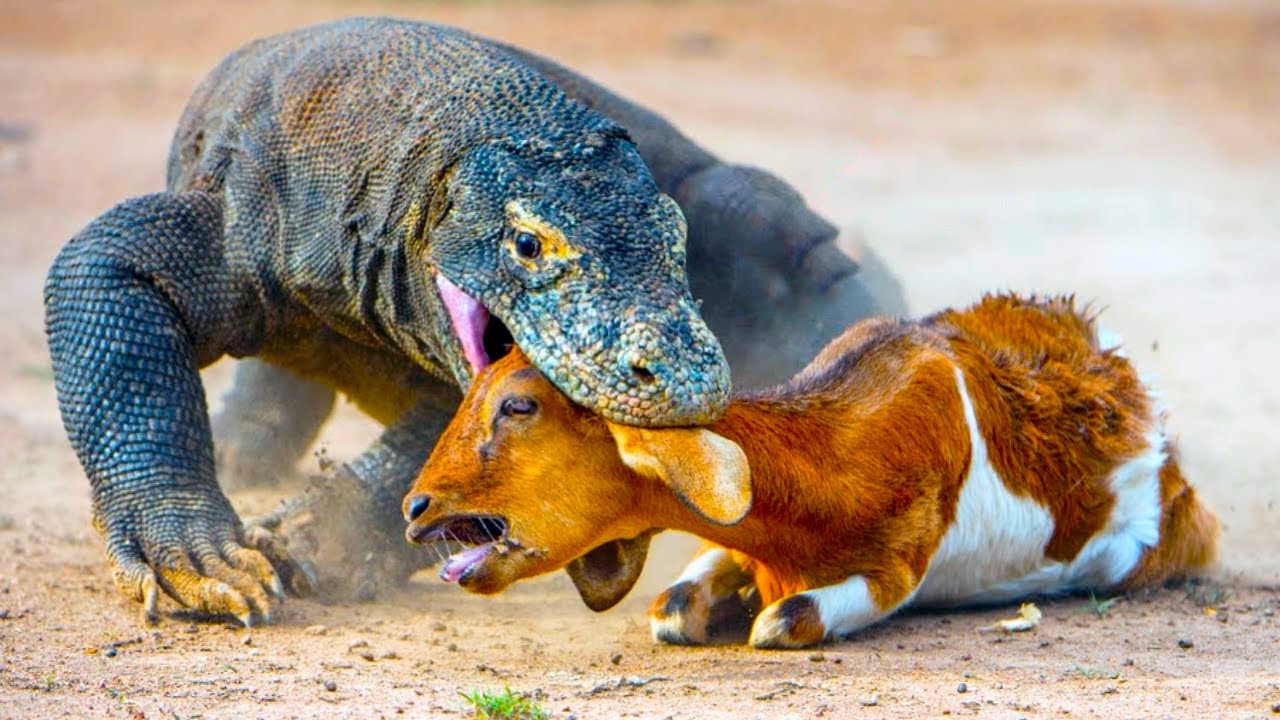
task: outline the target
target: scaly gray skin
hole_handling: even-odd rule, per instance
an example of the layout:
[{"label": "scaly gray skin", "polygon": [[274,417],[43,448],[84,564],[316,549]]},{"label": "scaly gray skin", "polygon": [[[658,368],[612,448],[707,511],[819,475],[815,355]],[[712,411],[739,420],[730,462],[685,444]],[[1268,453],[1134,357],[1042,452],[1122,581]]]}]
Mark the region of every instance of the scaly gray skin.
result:
[{"label": "scaly gray skin", "polygon": [[[726,351],[735,388],[748,389],[775,384],[794,375],[841,330],[860,319],[879,313],[905,318],[908,313],[901,286],[879,258],[866,247],[856,263],[836,248],[837,228],[807,207],[802,197],[784,181],[758,168],[727,164],[686,137],[662,117],[549,60],[523,50],[494,43],[558,85],[564,92],[627,128],[662,192],[676,198],[688,222],[688,278],[695,298],[702,302],[702,315]],[[293,464],[316,437],[333,404],[333,390],[277,366],[251,359],[237,364],[233,386],[214,425],[220,475],[228,487],[269,484],[289,472]]]},{"label": "scaly gray skin", "polygon": [[494,46],[447,27],[382,19],[354,19],[259,40],[230,55],[197,90],[177,130],[169,165],[169,191],[123,202],[91,223],[58,254],[46,284],[47,329],[59,401],[68,434],[91,482],[95,515],[119,588],[154,615],[159,589],[198,611],[268,621],[273,601],[286,585],[303,592],[308,583],[279,540],[261,527],[245,530],[216,484],[209,418],[197,370],[224,355],[255,356],[345,392],[389,428],[378,443],[348,469],[364,505],[393,518],[399,493],[458,400],[458,389],[487,361],[479,343],[485,311],[501,321],[534,364],[577,402],[617,422],[653,425],[702,424],[718,418],[729,397],[729,374],[721,349],[696,312],[684,274],[685,222],[676,204],[661,192],[623,128],[567,96],[539,73]]},{"label": "scaly gray skin", "polygon": [[[908,315],[900,286],[878,257],[864,248],[856,264],[836,248],[837,229],[806,206],[800,195],[783,181],[760,169],[727,164],[691,141],[661,117],[548,60],[508,46],[501,47],[557,84],[563,91],[628,128],[661,190],[677,199],[689,223],[688,273],[694,296],[702,302],[702,315],[722,343],[731,364],[734,387],[751,388],[774,384],[792,376],[846,326],[875,314]],[[226,486],[268,484],[289,473],[300,453],[314,440],[334,399],[331,388],[257,359],[238,363],[234,385],[215,424],[220,474]],[[272,522],[284,522],[292,547],[311,550],[327,539],[330,555],[346,551],[354,559],[372,556],[387,561],[389,577],[415,569],[422,556],[412,555],[398,535],[375,538],[353,534],[345,524],[324,521],[336,515],[324,509],[358,501],[344,479],[327,480],[280,510]],[[404,477],[382,474],[388,488],[408,486],[434,441],[434,433],[424,430],[418,435],[425,440],[403,461]],[[369,595],[379,580],[359,563],[358,594]],[[364,506],[346,512],[358,517],[373,514]],[[377,464],[364,456],[356,464],[366,468]],[[304,522],[288,524],[287,516],[300,516]],[[570,569],[581,588],[585,582]],[[374,457],[386,456],[380,446]]]}]

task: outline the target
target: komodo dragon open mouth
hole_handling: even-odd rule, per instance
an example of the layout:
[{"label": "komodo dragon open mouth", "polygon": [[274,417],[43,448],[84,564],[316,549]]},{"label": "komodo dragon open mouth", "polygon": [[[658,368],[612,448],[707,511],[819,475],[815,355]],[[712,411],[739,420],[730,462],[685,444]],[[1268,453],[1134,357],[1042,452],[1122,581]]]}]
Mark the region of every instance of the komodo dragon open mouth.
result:
[{"label": "komodo dragon open mouth", "polygon": [[456,285],[441,273],[436,273],[437,286],[450,318],[453,329],[459,341],[465,358],[471,367],[473,375],[479,373],[492,362],[504,356],[510,349],[514,342],[512,334],[503,322],[490,314],[487,308]]}]

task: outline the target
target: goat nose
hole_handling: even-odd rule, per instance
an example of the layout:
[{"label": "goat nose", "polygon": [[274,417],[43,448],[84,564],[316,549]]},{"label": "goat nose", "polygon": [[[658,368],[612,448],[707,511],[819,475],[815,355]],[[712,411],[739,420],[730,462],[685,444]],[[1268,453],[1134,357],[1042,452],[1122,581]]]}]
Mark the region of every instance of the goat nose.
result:
[{"label": "goat nose", "polygon": [[431,501],[430,496],[423,494],[413,496],[408,500],[406,516],[406,522],[413,522],[427,510]]}]

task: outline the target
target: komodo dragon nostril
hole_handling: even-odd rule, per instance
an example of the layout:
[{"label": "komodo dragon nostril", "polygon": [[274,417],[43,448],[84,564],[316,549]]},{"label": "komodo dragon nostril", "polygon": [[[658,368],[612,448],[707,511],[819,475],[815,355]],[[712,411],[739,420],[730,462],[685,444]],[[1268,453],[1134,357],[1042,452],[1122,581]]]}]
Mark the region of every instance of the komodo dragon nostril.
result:
[{"label": "komodo dragon nostril", "polygon": [[631,372],[636,379],[646,384],[654,382],[656,379],[654,373],[650,370],[642,363],[633,363],[631,366]]}]

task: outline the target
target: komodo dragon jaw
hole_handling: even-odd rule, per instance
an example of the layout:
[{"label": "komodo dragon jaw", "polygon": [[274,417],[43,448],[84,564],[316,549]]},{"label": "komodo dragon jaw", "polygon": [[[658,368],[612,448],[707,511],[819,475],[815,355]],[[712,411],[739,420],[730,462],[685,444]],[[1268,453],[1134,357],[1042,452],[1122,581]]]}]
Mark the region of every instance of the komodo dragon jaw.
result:
[{"label": "komodo dragon jaw", "polygon": [[707,424],[722,415],[730,394],[729,370],[721,347],[698,313],[685,277],[685,219],[675,201],[658,191],[633,144],[621,129],[604,122],[581,135],[550,144],[491,143],[471,151],[450,173],[446,209],[430,228],[427,247],[437,293],[446,318],[436,320],[453,331],[442,352],[461,386],[506,350],[493,342],[508,335],[539,369],[576,402],[617,423],[649,426]]}]

